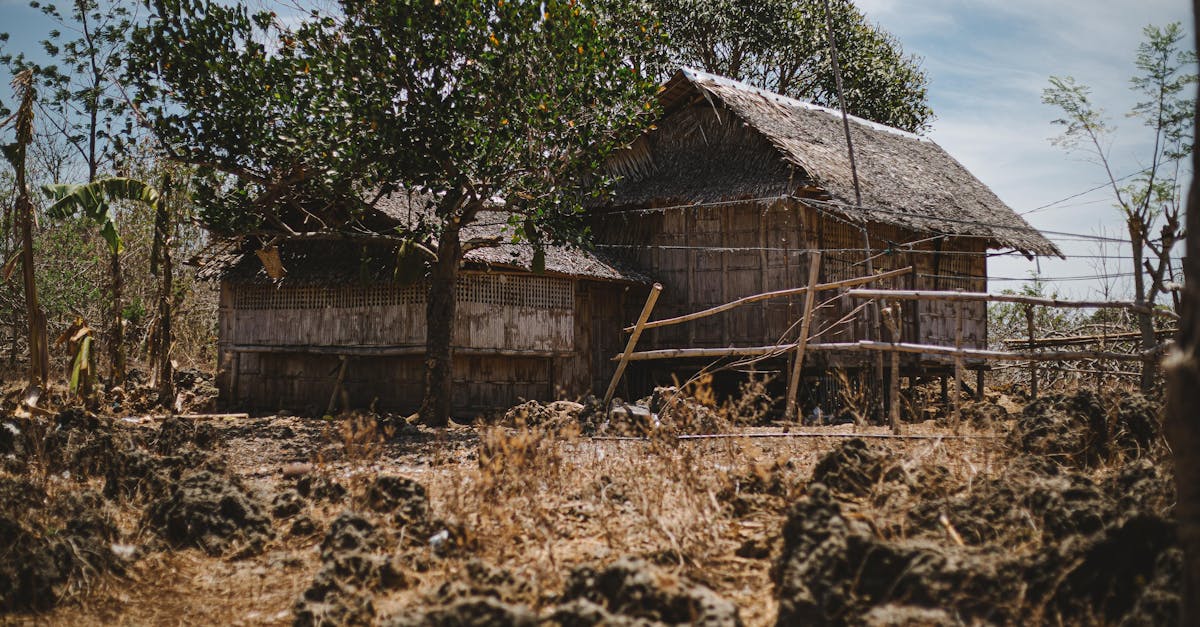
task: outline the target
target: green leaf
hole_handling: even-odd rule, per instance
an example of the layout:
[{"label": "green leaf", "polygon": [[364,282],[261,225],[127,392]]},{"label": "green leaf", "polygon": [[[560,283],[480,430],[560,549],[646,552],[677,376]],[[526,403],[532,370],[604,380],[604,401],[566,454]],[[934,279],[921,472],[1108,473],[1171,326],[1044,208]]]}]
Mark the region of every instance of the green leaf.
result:
[{"label": "green leaf", "polygon": [[81,339],[80,344],[73,361],[71,374],[69,382],[69,391],[73,394],[78,392],[81,376],[88,377],[92,376],[89,368],[92,341],[92,337],[88,335]]},{"label": "green leaf", "polygon": [[43,193],[55,202],[46,210],[52,218],[61,219],[81,214],[100,225],[100,232],[114,254],[124,250],[110,202],[118,200],[124,200],[144,203],[156,208],[160,196],[154,188],[141,181],[133,179],[115,177],[99,179],[87,184],[59,184],[42,186]]}]

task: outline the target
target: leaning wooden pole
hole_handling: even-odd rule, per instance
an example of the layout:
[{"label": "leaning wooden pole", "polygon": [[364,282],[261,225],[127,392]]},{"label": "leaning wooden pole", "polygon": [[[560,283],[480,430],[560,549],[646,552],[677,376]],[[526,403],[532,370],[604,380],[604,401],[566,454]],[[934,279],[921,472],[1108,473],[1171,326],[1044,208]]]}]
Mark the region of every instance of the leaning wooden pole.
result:
[{"label": "leaning wooden pole", "polygon": [[[1185,253],[1183,259],[1184,283],[1181,306],[1181,319],[1175,347],[1164,363],[1167,384],[1166,403],[1166,433],[1174,456],[1177,497],[1175,516],[1178,527],[1177,533],[1184,555],[1179,625],[1200,625],[1200,409],[1200,359],[1197,354],[1200,343],[1200,187],[1194,177],[1187,196]],[[1200,0],[1193,0],[1193,32],[1200,27]],[[1192,147],[1192,172],[1200,171],[1200,154]],[[1194,101],[1193,121],[1200,124],[1200,98]]]},{"label": "leaning wooden pole", "polygon": [[788,383],[785,420],[792,421],[797,419],[798,396],[800,377],[807,345],[813,311],[821,261],[821,254],[818,250],[810,255],[808,281],[807,285],[811,288],[806,292],[801,326],[795,347],[793,364]]},{"label": "leaning wooden pole", "polygon": [[[328,417],[333,415],[339,399],[344,396],[344,382],[348,367],[349,358],[344,355],[340,357],[340,363],[329,402],[325,413]],[[342,409],[345,410],[349,409],[343,401]]]},{"label": "leaning wooden pole", "polygon": [[[733,301],[702,310],[670,318],[650,321],[645,324],[643,330],[679,324],[718,314],[745,305],[771,299],[796,296],[808,293],[810,290],[823,291],[858,286],[907,275],[914,271],[912,266],[875,274],[869,274],[865,276],[802,287],[774,291],[743,297]],[[629,334],[635,329],[632,325],[622,330]]]},{"label": "leaning wooden pole", "polygon": [[617,368],[608,387],[603,400],[603,407],[607,412],[616,391],[617,386],[629,361],[629,357],[633,352],[644,327],[662,290],[662,284],[655,283],[652,287],[623,353],[618,363]]},{"label": "leaning wooden pole", "polygon": [[900,290],[860,288],[848,291],[848,295],[853,298],[881,298],[907,300],[934,300],[948,302],[968,301],[1001,302],[1053,307],[1078,308],[1120,308],[1135,312],[1148,311],[1154,315],[1175,320],[1179,315],[1167,310],[1149,310],[1143,305],[1127,301],[1094,301],[1039,297],[1011,294],[993,294],[978,292],[923,290]]}]

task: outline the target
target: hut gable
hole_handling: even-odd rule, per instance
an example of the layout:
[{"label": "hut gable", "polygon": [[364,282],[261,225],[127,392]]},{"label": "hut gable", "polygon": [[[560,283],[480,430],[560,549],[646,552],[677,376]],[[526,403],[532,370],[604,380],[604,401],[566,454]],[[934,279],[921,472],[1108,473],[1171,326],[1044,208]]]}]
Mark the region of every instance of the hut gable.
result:
[{"label": "hut gable", "polygon": [[[858,220],[890,225],[914,231],[981,238],[995,246],[1010,247],[1032,254],[1061,255],[1058,249],[932,140],[851,116],[850,121],[864,210],[855,209],[853,180],[839,112],[762,90],[730,79],[684,68],[667,83],[660,97],[666,113],[658,129],[640,139],[609,164],[611,172],[626,177],[613,198],[614,207],[647,207],[678,202],[708,202],[790,194],[804,199],[820,209]],[[683,165],[706,163],[715,144],[717,154],[738,159],[718,159],[713,169],[723,162],[727,169],[698,172]],[[679,140],[694,136],[719,138],[716,143]],[[741,147],[722,146],[721,140],[742,138]],[[663,148],[692,154],[664,154]],[[765,149],[774,158],[752,153]],[[707,107],[713,115],[698,113]],[[713,128],[718,120],[725,129]]]},{"label": "hut gable", "polygon": [[622,206],[657,207],[708,203],[757,198],[777,198],[790,193],[794,188],[792,178],[796,170],[780,157],[762,134],[742,123],[730,123],[730,112],[702,103],[669,111],[654,132],[645,134],[618,158],[610,163],[610,172],[618,177],[614,191]]}]

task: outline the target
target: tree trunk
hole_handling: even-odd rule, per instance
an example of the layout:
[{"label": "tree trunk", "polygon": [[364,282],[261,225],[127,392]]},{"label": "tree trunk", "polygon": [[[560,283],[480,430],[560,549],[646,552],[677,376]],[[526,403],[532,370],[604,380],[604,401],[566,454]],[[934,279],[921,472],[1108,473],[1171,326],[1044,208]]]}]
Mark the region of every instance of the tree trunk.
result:
[{"label": "tree trunk", "polygon": [[[1184,280],[1177,345],[1167,360],[1165,370],[1167,383],[1166,406],[1166,432],[1174,454],[1177,495],[1176,514],[1179,540],[1184,551],[1184,569],[1180,625],[1200,625],[1200,362],[1197,358],[1197,346],[1200,342],[1200,189],[1193,178],[1187,199]],[[1200,27],[1200,0],[1193,0],[1194,27]],[[1200,171],[1200,155],[1193,146],[1193,171]],[[1196,100],[1193,119],[1200,120],[1200,100]]]},{"label": "tree trunk", "polygon": [[27,319],[29,327],[29,343],[30,357],[29,386],[45,388],[49,374],[48,341],[45,316],[42,312],[37,295],[35,274],[33,240],[33,206],[28,196],[24,180],[24,169],[23,163],[17,174],[19,190],[16,206],[20,216],[22,237],[22,267]]},{"label": "tree trunk", "polygon": [[452,345],[457,302],[456,288],[462,249],[460,237],[461,222],[449,219],[438,241],[437,260],[432,265],[426,315],[427,328],[426,349],[426,371],[424,397],[420,411],[420,419],[423,424],[434,427],[445,427],[450,417],[453,398]]},{"label": "tree trunk", "polygon": [[158,307],[160,324],[156,346],[155,365],[159,399],[160,403],[170,405],[174,399],[173,372],[170,356],[172,344],[172,314],[173,270],[171,252],[174,227],[166,206],[167,198],[161,198],[156,218],[156,237],[161,239],[158,247],[160,268],[162,275]]},{"label": "tree trunk", "polygon": [[112,312],[110,333],[111,386],[123,385],[126,377],[126,364],[124,346],[124,333],[122,300],[123,288],[123,280],[119,253],[111,252],[110,261]]},{"label": "tree trunk", "polygon": [[34,257],[33,235],[34,207],[30,198],[26,178],[25,161],[27,150],[33,138],[33,109],[35,94],[32,71],[27,70],[16,77],[13,82],[14,90],[21,95],[21,103],[17,113],[15,128],[17,153],[14,165],[16,192],[15,208],[21,231],[23,285],[29,334],[30,365],[29,370],[29,384],[31,388],[36,387],[45,388],[49,375],[49,350],[45,316],[42,312],[37,296]]},{"label": "tree trunk", "polygon": [[[1129,222],[1130,239],[1133,253],[1135,296],[1135,303],[1141,306],[1153,306],[1146,299],[1145,279],[1143,269],[1145,234],[1140,223],[1135,224],[1134,219],[1130,217]],[[1137,312],[1136,317],[1139,332],[1141,333],[1142,350],[1153,350],[1157,344],[1157,339],[1155,335],[1152,315],[1147,312]],[[1140,385],[1143,393],[1148,393],[1153,389],[1154,381],[1157,371],[1156,363],[1147,360],[1143,365]]]}]

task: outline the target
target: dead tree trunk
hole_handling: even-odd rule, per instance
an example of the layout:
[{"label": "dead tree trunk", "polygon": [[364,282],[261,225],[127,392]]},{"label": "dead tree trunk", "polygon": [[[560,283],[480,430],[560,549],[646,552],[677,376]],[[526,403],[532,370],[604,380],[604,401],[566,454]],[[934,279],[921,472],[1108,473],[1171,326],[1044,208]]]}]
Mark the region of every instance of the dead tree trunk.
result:
[{"label": "dead tree trunk", "polygon": [[16,149],[12,155],[17,196],[15,206],[21,232],[22,255],[21,259],[27,322],[29,329],[29,349],[30,353],[29,380],[30,387],[45,387],[49,374],[49,351],[45,317],[38,301],[35,276],[33,239],[34,207],[30,197],[26,179],[25,159],[27,148],[33,139],[33,107],[36,96],[31,70],[19,74],[13,81],[14,90],[22,96],[16,119]]},{"label": "dead tree trunk", "polygon": [[[1167,361],[1165,370],[1167,379],[1166,430],[1174,454],[1177,494],[1176,514],[1178,523],[1178,534],[1185,556],[1180,625],[1200,625],[1200,361],[1197,356],[1197,347],[1200,342],[1200,189],[1194,179],[1190,184],[1186,213],[1186,247],[1184,261],[1184,287],[1181,306],[1181,317],[1176,347]],[[1200,27],[1200,0],[1193,0],[1194,26]],[[1193,171],[1200,171],[1200,155],[1193,146]],[[1193,114],[1200,121],[1200,99]]]}]

